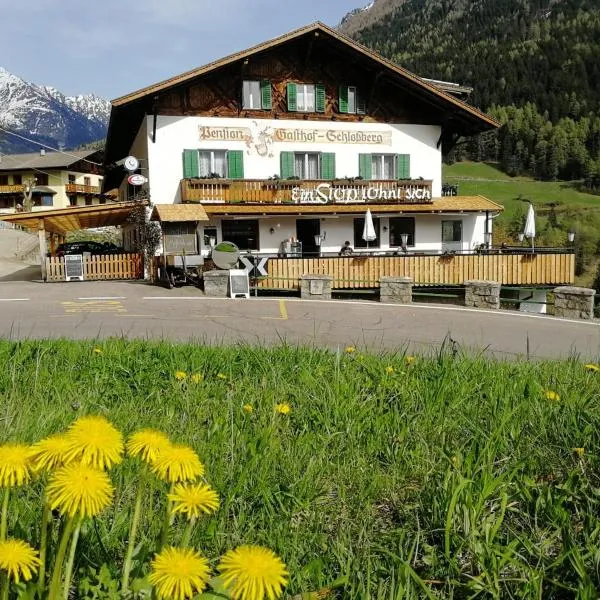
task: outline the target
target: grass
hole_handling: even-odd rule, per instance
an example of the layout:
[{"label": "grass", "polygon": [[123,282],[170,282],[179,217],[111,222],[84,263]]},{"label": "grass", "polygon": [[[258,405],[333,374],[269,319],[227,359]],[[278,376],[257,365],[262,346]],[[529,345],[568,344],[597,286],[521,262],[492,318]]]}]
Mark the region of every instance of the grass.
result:
[{"label": "grass", "polygon": [[[290,594],[318,589],[339,577],[347,577],[343,598],[595,598],[600,582],[600,495],[599,491],[600,373],[589,372],[575,359],[561,363],[494,363],[444,352],[408,365],[402,352],[377,356],[286,347],[265,349],[243,346],[232,348],[112,340],[100,343],[103,353],[95,354],[91,342],[0,342],[1,442],[11,440],[33,441],[63,429],[81,414],[104,414],[126,434],[146,426],[163,429],[172,439],[191,444],[206,463],[208,479],[223,498],[216,517],[203,520],[192,541],[214,561],[223,551],[244,542],[268,545],[283,557],[292,574]],[[136,483],[137,465],[128,459],[111,472],[117,489],[114,506],[83,529],[77,559],[80,568],[108,563],[116,579],[123,556]],[[39,537],[41,485],[20,489],[18,502],[11,502],[11,533],[36,544]],[[159,483],[145,498],[141,545],[133,573],[143,575],[162,521],[164,497]],[[175,380],[177,370],[204,375],[200,384]],[[293,407],[289,415],[275,414],[274,405],[286,401]],[[560,401],[547,400],[546,390],[557,391]],[[251,415],[243,411],[245,403],[254,406]],[[585,448],[582,457],[572,449]]]},{"label": "grass", "polygon": [[588,211],[600,209],[600,196],[579,192],[571,182],[545,182],[526,177],[511,177],[499,170],[493,165],[485,163],[475,163],[467,161],[443,166],[443,180],[448,183],[459,184],[459,195],[481,195],[505,206],[505,213],[504,218],[509,218],[517,211],[521,209],[523,205],[518,196],[530,200],[537,206],[552,203],[558,203],[557,211],[566,210]]}]

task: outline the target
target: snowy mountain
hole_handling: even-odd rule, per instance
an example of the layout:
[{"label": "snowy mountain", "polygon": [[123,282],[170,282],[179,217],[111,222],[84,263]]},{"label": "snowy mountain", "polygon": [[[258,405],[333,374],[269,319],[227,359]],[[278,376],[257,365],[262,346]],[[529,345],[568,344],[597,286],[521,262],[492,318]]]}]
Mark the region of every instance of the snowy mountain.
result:
[{"label": "snowy mountain", "polygon": [[347,35],[354,35],[359,31],[367,28],[379,22],[408,0],[373,0],[365,6],[352,10],[343,18],[338,27],[341,31]]},{"label": "snowy mountain", "polygon": [[[92,94],[67,97],[54,88],[27,82],[0,67],[0,127],[15,133],[54,147],[63,146],[68,149],[105,138],[110,110],[110,103]],[[35,145],[0,130],[0,152],[9,153],[37,150]]]}]

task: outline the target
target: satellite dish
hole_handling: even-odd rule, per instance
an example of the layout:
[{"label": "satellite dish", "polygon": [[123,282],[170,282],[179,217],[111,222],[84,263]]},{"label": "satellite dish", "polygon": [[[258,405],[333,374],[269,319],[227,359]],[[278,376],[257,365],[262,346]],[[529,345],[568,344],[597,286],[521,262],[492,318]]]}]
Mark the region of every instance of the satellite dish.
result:
[{"label": "satellite dish", "polygon": [[215,246],[212,251],[211,257],[215,265],[216,266],[221,269],[231,269],[235,267],[239,260],[240,252],[238,247],[234,243],[223,241]]}]

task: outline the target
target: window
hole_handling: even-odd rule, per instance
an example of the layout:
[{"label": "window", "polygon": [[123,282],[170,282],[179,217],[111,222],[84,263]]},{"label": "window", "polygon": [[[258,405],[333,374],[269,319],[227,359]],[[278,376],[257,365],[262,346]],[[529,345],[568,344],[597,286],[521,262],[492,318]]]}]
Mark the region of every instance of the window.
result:
[{"label": "window", "polygon": [[93,203],[93,199],[91,197],[87,197],[86,195],[85,202],[85,206],[91,206]]},{"label": "window", "polygon": [[442,222],[442,243],[462,242],[462,220],[446,220]]},{"label": "window", "polygon": [[8,175],[0,175],[0,185],[4,186],[8,185]]},{"label": "window", "polygon": [[41,198],[41,206],[53,206],[53,196],[51,195],[42,195]]},{"label": "window", "polygon": [[48,179],[48,174],[44,173],[36,173],[35,177],[36,177],[37,180],[36,185],[43,185],[47,186],[49,178]]},{"label": "window", "polygon": [[339,112],[347,114],[365,114],[366,110],[365,104],[357,87],[355,86],[341,86],[339,90]]},{"label": "window", "polygon": [[373,218],[373,222],[376,236],[376,239],[367,243],[362,237],[364,228],[365,220],[364,218],[356,218],[354,221],[354,248],[377,248],[380,244],[380,218]]},{"label": "window", "polygon": [[243,82],[242,103],[243,108],[249,110],[272,109],[272,100],[271,83],[269,80],[257,81],[250,81],[248,80]]},{"label": "window", "polygon": [[377,180],[391,180],[395,179],[395,155],[385,155],[373,154],[371,158],[372,164],[372,179]]},{"label": "window", "polygon": [[69,196],[69,200],[70,206],[77,206],[77,197],[75,196]]},{"label": "window", "polygon": [[297,111],[302,112],[315,112],[315,88],[314,84],[297,84]]},{"label": "window", "polygon": [[87,186],[91,186],[91,178],[89,177],[84,177],[84,185]]},{"label": "window", "polygon": [[73,174],[68,174],[68,183],[71,184],[75,184],[76,182],[76,176]]},{"label": "window", "polygon": [[287,83],[287,92],[288,110],[292,112],[317,112],[324,113],[326,106],[326,92],[324,84]]},{"label": "window", "polygon": [[211,242],[212,240],[212,245],[216,245],[217,241],[217,231],[216,227],[205,227],[203,231],[203,244],[205,248],[211,247]]},{"label": "window", "polygon": [[22,175],[18,174],[14,174],[16,175],[13,175],[13,185],[21,185],[22,183]]},{"label": "window", "polygon": [[247,220],[223,220],[221,224],[222,228],[222,240],[231,242],[237,245],[240,250],[259,250],[259,227],[257,218]]},{"label": "window", "polygon": [[389,245],[392,247],[402,247],[402,234],[408,234],[407,246],[415,246],[415,219],[411,217],[395,217],[389,219],[390,227],[390,241]]},{"label": "window", "polygon": [[294,176],[303,180],[315,180],[320,178],[319,159],[319,153],[294,153]]},{"label": "window", "polygon": [[222,150],[206,151],[203,150],[198,152],[199,168],[199,176],[204,177],[217,176],[223,178],[227,178],[227,168],[226,151]]}]

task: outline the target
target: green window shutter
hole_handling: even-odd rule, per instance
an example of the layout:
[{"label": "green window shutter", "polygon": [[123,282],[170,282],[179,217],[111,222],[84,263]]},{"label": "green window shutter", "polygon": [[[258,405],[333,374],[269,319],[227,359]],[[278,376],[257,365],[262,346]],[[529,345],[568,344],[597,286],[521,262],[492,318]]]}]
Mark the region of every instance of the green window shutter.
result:
[{"label": "green window shutter", "polygon": [[368,180],[372,179],[372,154],[359,154],[359,176],[364,180]]},{"label": "green window shutter", "polygon": [[404,154],[400,154],[396,156],[396,179],[410,179],[410,155]]},{"label": "green window shutter", "polygon": [[348,86],[340,86],[339,91],[339,113],[348,113]]},{"label": "green window shutter", "polygon": [[260,85],[261,87],[261,93],[262,109],[270,110],[272,107],[272,86],[270,80],[263,80]]},{"label": "green window shutter", "polygon": [[280,163],[281,171],[280,175],[281,179],[288,179],[294,176],[294,152],[280,152]]},{"label": "green window shutter", "polygon": [[356,88],[356,113],[358,114],[362,114],[362,115],[366,114],[366,103],[362,94],[359,88]]},{"label": "green window shutter", "polygon": [[243,179],[244,175],[243,160],[243,151],[227,151],[228,177],[230,179]]},{"label": "green window shutter", "polygon": [[183,150],[183,168],[184,178],[190,178],[199,177],[198,150]]},{"label": "green window shutter", "polygon": [[321,179],[327,180],[331,180],[335,179],[335,153],[321,153]]},{"label": "green window shutter", "polygon": [[287,95],[288,111],[293,112],[297,112],[297,88],[295,83],[287,83]]},{"label": "green window shutter", "polygon": [[325,84],[315,84],[315,106],[316,112],[325,113],[326,101]]}]

